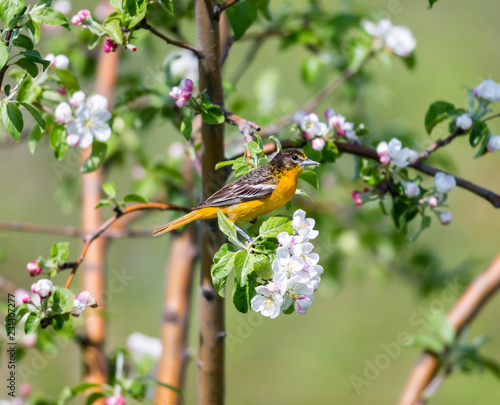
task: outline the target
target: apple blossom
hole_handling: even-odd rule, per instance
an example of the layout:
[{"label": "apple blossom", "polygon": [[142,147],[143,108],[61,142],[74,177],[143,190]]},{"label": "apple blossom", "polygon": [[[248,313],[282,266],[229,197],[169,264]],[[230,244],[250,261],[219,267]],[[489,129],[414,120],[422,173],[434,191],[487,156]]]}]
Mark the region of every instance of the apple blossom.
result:
[{"label": "apple blossom", "polygon": [[452,190],[456,185],[456,181],[453,175],[442,173],[444,172],[437,172],[434,178],[434,181],[436,189],[439,193],[445,194]]},{"label": "apple blossom", "polygon": [[312,139],[316,136],[322,136],[326,134],[328,130],[328,128],[325,123],[319,122],[319,119],[316,113],[311,113],[311,114],[304,116],[300,123],[300,126],[304,133],[306,139]]},{"label": "apple blossom", "polygon": [[187,78],[185,78],[180,82],[179,86],[173,87],[169,94],[173,98],[176,100],[175,104],[180,108],[184,107],[191,97],[191,93],[193,89],[194,85],[193,81]]},{"label": "apple blossom", "polygon": [[301,110],[295,112],[293,116],[293,121],[298,125],[300,125],[302,121],[307,115],[307,113]]},{"label": "apple blossom", "polygon": [[139,332],[135,332],[127,337],[126,345],[129,351],[138,358],[144,358],[159,359],[162,353],[162,344],[160,339],[148,336]]},{"label": "apple blossom", "polygon": [[186,150],[184,146],[181,142],[172,142],[169,146],[167,152],[170,158],[175,159],[180,159],[185,155],[186,151]]},{"label": "apple blossom", "polygon": [[282,232],[277,235],[277,239],[280,245],[285,248],[289,249],[293,247],[295,243],[295,239],[293,235],[291,235],[286,232]]},{"label": "apple blossom", "polygon": [[125,402],[123,397],[119,395],[113,395],[109,397],[106,397],[104,400],[105,405],[125,405]]},{"label": "apple blossom", "polygon": [[78,12],[78,13],[72,17],[71,22],[72,24],[76,26],[81,25],[81,26],[85,25],[87,21],[91,18],[91,14],[89,10],[87,9],[83,9],[79,11]]},{"label": "apple blossom", "polygon": [[30,294],[26,293],[21,296],[21,299],[23,303],[28,303],[31,299],[31,298]]},{"label": "apple blossom", "polygon": [[53,283],[51,280],[47,279],[42,279],[38,281],[39,282],[33,284],[31,288],[33,292],[40,296],[41,299],[46,298],[46,297],[51,295],[51,290],[53,287]]},{"label": "apple blossom", "polygon": [[362,194],[358,191],[356,190],[352,192],[352,197],[356,205],[360,205],[364,202],[363,201],[360,197],[360,194]]},{"label": "apple blossom", "polygon": [[382,19],[376,23],[366,20],[362,20],[361,23],[366,32],[372,36],[380,38],[384,38],[392,27],[393,27],[392,22],[388,19]]},{"label": "apple blossom", "polygon": [[466,131],[472,127],[473,122],[469,114],[465,113],[456,118],[455,123],[457,127],[465,131]]},{"label": "apple blossom", "polygon": [[319,235],[319,231],[313,229],[315,225],[315,220],[310,218],[305,218],[306,212],[300,209],[293,214],[292,226],[295,231],[299,235],[308,239],[314,239]]},{"label": "apple blossom", "polygon": [[475,97],[479,100],[483,100],[491,102],[500,101],[500,84],[496,83],[492,79],[487,79],[482,82],[474,88],[473,93]]},{"label": "apple blossom", "polygon": [[42,272],[42,268],[38,265],[38,260],[33,260],[33,261],[28,263],[26,267],[30,274],[30,276],[34,277],[34,276],[38,275]]},{"label": "apple blossom", "polygon": [[54,10],[59,11],[63,14],[66,15],[70,14],[71,8],[71,2],[67,0],[57,0],[53,2],[51,6]]},{"label": "apple blossom", "polygon": [[412,182],[404,182],[403,184],[405,195],[410,198],[419,196],[420,192],[420,189],[418,185]]},{"label": "apple blossom", "polygon": [[313,299],[312,295],[314,291],[312,287],[302,282],[302,280],[298,277],[293,277],[288,280],[286,293],[283,305],[283,309],[286,310],[293,304],[296,311],[300,314],[306,314],[308,308],[311,304]]},{"label": "apple blossom", "polygon": [[439,201],[437,197],[435,196],[433,196],[429,198],[428,203],[429,207],[434,208],[438,205]]},{"label": "apple blossom", "polygon": [[329,118],[336,115],[335,111],[333,110],[335,109],[330,108],[326,110],[325,111],[324,115],[327,120],[331,119]]},{"label": "apple blossom", "polygon": [[69,64],[69,58],[65,55],[61,54],[54,57],[54,67],[56,67],[58,69],[65,70],[68,68]]},{"label": "apple blossom", "polygon": [[86,100],[86,96],[85,92],[81,91],[76,91],[76,92],[72,94],[71,98],[69,100],[69,104],[73,107],[78,107],[84,104],[85,100]]},{"label": "apple blossom", "polygon": [[126,50],[127,49],[133,52],[137,51],[137,47],[136,46],[131,44],[127,44],[126,46]]},{"label": "apple blossom", "polygon": [[56,119],[59,123],[66,124],[72,120],[73,118],[73,112],[70,105],[65,102],[61,102],[56,108],[54,114]]},{"label": "apple blossom", "polygon": [[450,223],[452,219],[452,215],[451,213],[447,211],[442,211],[444,212],[439,212],[439,218],[442,225],[446,225]]},{"label": "apple blossom", "polygon": [[407,27],[401,26],[395,26],[389,29],[385,37],[385,42],[387,47],[391,49],[396,55],[403,57],[408,57],[412,53],[416,46],[416,41],[411,32]]},{"label": "apple blossom", "polygon": [[487,148],[488,152],[492,153],[498,150],[500,150],[500,136],[498,135],[490,135],[490,137],[487,144]]},{"label": "apple blossom", "polygon": [[326,143],[325,139],[320,137],[319,137],[312,140],[311,145],[312,149],[316,151],[320,151],[325,147]]},{"label": "apple blossom", "polygon": [[182,50],[174,51],[167,56],[163,62],[164,66],[168,65],[171,75],[176,79],[183,77],[188,78],[195,82],[199,80],[198,63],[198,58],[190,50]]},{"label": "apple blossom", "polygon": [[266,286],[260,286],[256,287],[257,295],[254,296],[251,301],[251,308],[256,312],[261,312],[263,316],[269,317],[272,319],[276,318],[280,313],[281,307],[283,304],[283,299],[282,295],[278,292],[274,292],[274,283],[270,288],[266,288]]}]

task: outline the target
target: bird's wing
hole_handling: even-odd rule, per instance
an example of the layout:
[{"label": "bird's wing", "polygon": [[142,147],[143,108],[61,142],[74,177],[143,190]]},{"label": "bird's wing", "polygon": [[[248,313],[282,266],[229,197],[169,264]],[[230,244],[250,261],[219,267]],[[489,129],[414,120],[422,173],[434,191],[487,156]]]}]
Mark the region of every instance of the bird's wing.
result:
[{"label": "bird's wing", "polygon": [[268,173],[257,169],[222,188],[200,204],[193,208],[198,209],[206,207],[226,206],[248,201],[269,197],[276,188],[278,180]]}]

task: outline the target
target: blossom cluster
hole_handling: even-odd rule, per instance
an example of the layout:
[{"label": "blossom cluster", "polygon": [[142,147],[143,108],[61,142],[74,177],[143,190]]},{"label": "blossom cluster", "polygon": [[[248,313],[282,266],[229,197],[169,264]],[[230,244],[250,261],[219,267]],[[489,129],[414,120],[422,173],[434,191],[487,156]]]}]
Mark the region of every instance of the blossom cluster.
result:
[{"label": "blossom cluster", "polygon": [[67,132],[66,142],[71,146],[79,146],[84,149],[90,146],[93,142],[94,138],[102,142],[106,141],[110,138],[112,130],[107,122],[113,117],[108,109],[108,101],[104,96],[97,94],[87,97],[83,91],[76,91],[69,100],[69,103],[63,102],[58,105],[55,110],[55,117],[58,122],[65,125]]},{"label": "blossom cluster", "polygon": [[45,55],[44,59],[49,61],[50,62],[49,67],[54,67],[58,69],[64,70],[68,69],[69,63],[69,58],[65,55],[63,54],[55,55],[52,53],[48,53],[50,54]]},{"label": "blossom cluster", "polygon": [[408,165],[417,161],[419,157],[418,152],[407,147],[402,147],[401,141],[396,138],[392,138],[388,143],[384,141],[379,143],[377,147],[377,153],[380,158],[380,162],[383,164],[389,164],[392,162],[395,166],[400,167],[405,167]]},{"label": "blossom cluster", "polygon": [[[488,79],[483,81],[478,85],[474,88],[473,93],[480,103],[482,103],[486,105],[492,102],[500,101],[500,84],[497,83],[490,79]],[[496,134],[490,134],[487,144],[487,148],[488,152],[492,153],[496,151],[500,150],[500,135]],[[456,122],[457,126],[460,125]]]},{"label": "blossom cluster", "polygon": [[292,226],[294,230],[293,234],[283,232],[277,235],[280,246],[276,252],[276,258],[272,263],[273,279],[268,284],[256,287],[257,295],[251,300],[251,307],[254,311],[259,312],[264,316],[274,319],[283,311],[289,310],[292,305],[297,313],[306,315],[308,307],[312,304],[313,294],[317,289],[321,280],[320,276],[323,272],[323,268],[319,264],[319,254],[311,252],[315,246],[309,241],[316,238],[320,232],[314,229],[315,219],[305,218],[306,212],[299,209],[293,214]]},{"label": "blossom cluster", "polygon": [[395,54],[404,58],[409,57],[415,48],[417,43],[410,30],[404,26],[393,26],[392,22],[388,19],[382,19],[377,24],[370,21],[364,20],[362,22],[363,27],[367,33],[375,38],[374,45],[376,47],[381,48],[385,46],[387,49]]},{"label": "blossom cluster", "polygon": [[[315,113],[308,114],[303,111],[297,111],[293,117],[294,121],[302,131],[306,139],[311,140],[311,146],[313,150],[320,151],[326,146],[326,136],[331,133],[339,137],[345,137],[348,141],[353,142],[358,141],[359,139],[354,128],[354,123],[346,121],[346,118],[340,114],[338,114],[331,108],[325,111],[324,116],[328,123],[321,122],[317,114]],[[360,127],[363,128],[362,124]]]},{"label": "blossom cluster", "polygon": [[179,86],[174,86],[168,94],[175,100],[175,104],[180,108],[185,106],[186,104],[191,98],[194,85],[193,80],[186,78],[180,82]]}]

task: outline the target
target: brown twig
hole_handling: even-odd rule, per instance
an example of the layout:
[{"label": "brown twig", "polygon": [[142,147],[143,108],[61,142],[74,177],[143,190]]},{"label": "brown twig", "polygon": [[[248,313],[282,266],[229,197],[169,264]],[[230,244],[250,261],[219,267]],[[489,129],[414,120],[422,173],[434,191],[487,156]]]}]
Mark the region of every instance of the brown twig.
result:
[{"label": "brown twig", "polygon": [[[47,234],[59,235],[73,237],[83,237],[87,234],[82,229],[69,226],[67,227],[59,227],[42,225],[32,224],[27,224],[16,222],[0,222],[0,229],[7,230],[25,232]],[[117,229],[108,229],[101,237],[112,239],[116,239],[130,237],[132,238],[137,237],[151,237],[151,229],[143,230]]]},{"label": "brown twig", "polygon": [[454,131],[454,132],[444,139],[440,139],[432,143],[426,150],[419,154],[418,162],[421,162],[427,159],[431,153],[432,153],[441,147],[445,146],[452,142],[457,136],[462,134],[464,131],[459,128]]},{"label": "brown twig", "polygon": [[230,48],[231,48],[235,41],[235,37],[233,36],[229,36],[226,41],[223,54],[221,60],[221,66],[223,66],[228,56]]},{"label": "brown twig", "polygon": [[[306,102],[300,110],[302,110],[309,114],[315,110],[325,99],[331,95],[344,83],[363,67],[373,55],[371,52],[360,65],[357,69],[354,70],[349,67],[345,68],[341,74],[328,84],[321,91]],[[262,129],[261,136],[267,136],[275,134],[284,127],[292,123],[293,119],[294,113],[290,113],[275,121],[275,122],[267,126]]]},{"label": "brown twig", "polygon": [[228,0],[218,6],[219,10],[220,14],[221,13],[227,9],[240,1],[241,0]]},{"label": "brown twig", "polygon": [[[200,276],[199,320],[200,342],[198,364],[198,405],[212,405],[224,403],[225,382],[224,351],[225,332],[224,301],[217,293],[213,286],[210,271],[214,254],[217,252],[224,240],[215,220],[203,221],[200,225],[200,257],[201,267]],[[205,90],[213,103],[224,106],[224,102],[220,62],[221,58],[218,16],[214,14],[214,9],[217,5],[216,0],[195,1],[195,17],[197,32],[197,45],[206,57],[199,60],[200,89]],[[201,130],[202,192],[202,198],[207,198],[223,185],[222,174],[215,171],[215,165],[224,159],[224,125],[212,125],[202,122]]]},{"label": "brown twig", "polygon": [[[145,210],[161,210],[159,211],[171,210],[187,212],[191,211],[189,208],[175,205],[155,202],[148,203],[141,203],[127,207],[110,218],[97,229],[94,232],[83,237],[84,242],[84,246],[78,258],[72,267],[72,271],[67,280],[64,288],[69,288],[76,272],[83,261],[91,244],[97,239],[112,225],[120,218],[125,215],[133,212]],[[56,232],[48,232],[52,234]]]},{"label": "brown twig", "polygon": [[220,106],[224,114],[226,123],[232,125],[237,126],[242,135],[247,139],[248,136],[251,140],[254,133],[253,130],[260,131],[261,127],[254,122],[244,119],[226,110],[224,106]]},{"label": "brown twig", "polygon": [[138,24],[138,28],[149,30],[151,33],[165,41],[166,43],[182,48],[187,49],[191,51],[199,58],[203,58],[203,53],[197,48],[191,45],[178,41],[172,39],[163,34],[153,27],[144,19]]},{"label": "brown twig", "polygon": [[[456,176],[454,176],[458,187],[462,188],[471,192],[491,203],[496,208],[500,208],[500,195],[497,194],[485,188],[479,186],[469,181]],[[370,159],[372,160],[379,161],[379,157],[376,150],[356,144],[352,144],[344,142],[334,142],[340,152],[346,153]],[[432,176],[439,172],[447,173],[447,172],[419,162],[407,166],[426,174]],[[285,140],[281,142],[283,148],[298,147],[303,147],[306,141],[293,142],[289,140]],[[276,144],[273,142],[264,145],[264,152],[268,154],[276,151]]]},{"label": "brown twig", "polygon": [[[5,75],[10,65],[9,66],[7,62],[5,64],[0,71],[0,88],[2,88]],[[7,47],[9,47],[10,41],[12,34],[12,30],[8,30],[6,34],[6,36],[4,42]]]},{"label": "brown twig", "polygon": [[[458,334],[464,327],[470,323],[488,301],[500,289],[500,255],[498,255],[490,266],[471,283],[448,314],[447,318],[449,323],[453,326]],[[417,361],[412,371],[400,398],[397,405],[415,405],[420,403],[422,394],[432,380],[439,368],[439,359],[435,354],[425,351]]]},{"label": "brown twig", "polygon": [[[161,331],[160,336],[163,348],[157,375],[158,381],[183,390],[186,365],[189,358],[187,346],[187,340],[192,286],[192,282],[197,254],[195,243],[197,226],[192,226],[180,232],[174,232],[171,239],[169,259],[166,268],[167,272]],[[173,390],[158,386],[156,393],[155,404],[180,404],[182,398]]]}]

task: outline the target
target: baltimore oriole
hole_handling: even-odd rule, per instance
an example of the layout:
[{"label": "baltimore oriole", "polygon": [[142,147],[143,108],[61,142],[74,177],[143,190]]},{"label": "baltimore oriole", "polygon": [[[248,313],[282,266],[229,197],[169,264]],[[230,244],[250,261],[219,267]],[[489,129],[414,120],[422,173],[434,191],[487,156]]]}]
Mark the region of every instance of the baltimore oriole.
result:
[{"label": "baltimore oriole", "polygon": [[305,166],[320,164],[310,159],[302,152],[296,149],[290,148],[282,151],[275,156],[269,164],[255,169],[231,183],[225,186],[201,203],[193,208],[193,211],[181,217],[154,230],[153,236],[157,236],[199,219],[212,219],[217,217],[217,210],[220,209],[228,218],[233,223],[245,224],[257,217],[268,213],[286,204],[295,194],[297,188],[299,176]]}]

